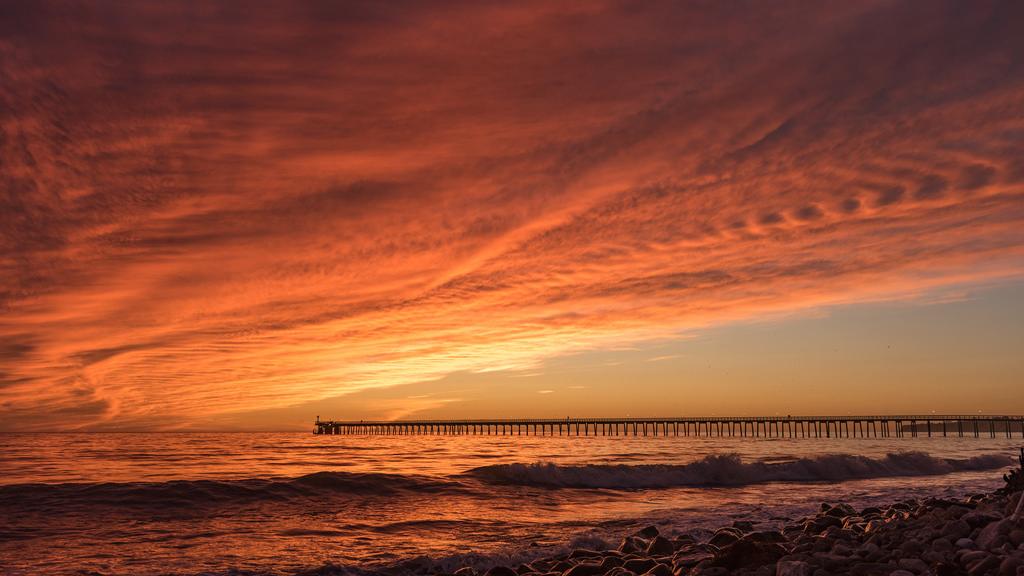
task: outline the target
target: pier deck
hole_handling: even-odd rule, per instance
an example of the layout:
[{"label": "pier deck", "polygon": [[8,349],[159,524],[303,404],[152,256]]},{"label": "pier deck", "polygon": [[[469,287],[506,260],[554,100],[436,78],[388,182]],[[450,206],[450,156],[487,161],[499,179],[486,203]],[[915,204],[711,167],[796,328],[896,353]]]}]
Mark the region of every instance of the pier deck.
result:
[{"label": "pier deck", "polygon": [[464,435],[627,436],[764,437],[772,438],[927,437],[1024,437],[1024,416],[958,415],[902,415],[898,416],[796,416],[728,417],[517,419],[360,421],[316,420],[314,433],[332,435]]}]

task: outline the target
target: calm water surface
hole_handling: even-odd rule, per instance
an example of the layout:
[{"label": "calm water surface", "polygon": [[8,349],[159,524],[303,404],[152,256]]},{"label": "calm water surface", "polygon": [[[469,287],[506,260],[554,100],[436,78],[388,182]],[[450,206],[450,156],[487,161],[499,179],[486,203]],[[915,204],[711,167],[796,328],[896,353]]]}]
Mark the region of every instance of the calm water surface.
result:
[{"label": "calm water surface", "polygon": [[330,564],[373,570],[388,568],[419,573],[432,567],[527,558],[573,543],[595,545],[598,539],[613,540],[638,526],[658,522],[664,531],[692,532],[743,517],[769,524],[811,512],[820,502],[841,499],[860,506],[911,497],[964,495],[996,488],[1021,440],[1000,438],[772,439],[646,437],[392,437],[316,436],[306,433],[226,434],[161,433],[157,434],[0,434],[0,574],[226,574],[241,570],[261,574],[289,574]]}]

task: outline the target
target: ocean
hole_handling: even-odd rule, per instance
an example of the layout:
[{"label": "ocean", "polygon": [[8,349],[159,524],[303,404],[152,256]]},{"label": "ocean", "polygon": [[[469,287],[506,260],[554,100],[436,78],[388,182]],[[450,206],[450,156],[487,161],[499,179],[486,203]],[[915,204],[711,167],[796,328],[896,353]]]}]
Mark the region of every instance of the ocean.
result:
[{"label": "ocean", "polygon": [[963,438],[774,439],[673,437],[317,436],[307,433],[102,433],[94,434],[0,434],[0,574],[258,574],[289,575],[336,565],[353,573],[413,574],[468,565],[483,567],[522,561],[572,547],[599,547],[645,525],[657,524],[663,533],[697,533],[740,519],[769,525],[814,512],[821,502],[847,502],[858,507],[929,496],[959,497],[1000,487],[1002,470],[1011,466],[1021,439]]}]

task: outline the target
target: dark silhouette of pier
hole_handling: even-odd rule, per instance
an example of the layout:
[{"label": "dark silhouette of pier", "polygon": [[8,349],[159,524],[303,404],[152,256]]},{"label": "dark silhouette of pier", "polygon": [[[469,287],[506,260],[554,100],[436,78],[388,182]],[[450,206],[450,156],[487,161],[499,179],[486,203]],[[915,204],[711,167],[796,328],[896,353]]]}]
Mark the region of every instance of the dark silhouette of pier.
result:
[{"label": "dark silhouette of pier", "polygon": [[816,438],[957,437],[1024,437],[1024,416],[958,415],[902,415],[898,416],[796,416],[728,417],[630,418],[504,419],[359,421],[316,420],[314,433],[332,435],[454,435],[571,436],[670,436],[693,437]]}]

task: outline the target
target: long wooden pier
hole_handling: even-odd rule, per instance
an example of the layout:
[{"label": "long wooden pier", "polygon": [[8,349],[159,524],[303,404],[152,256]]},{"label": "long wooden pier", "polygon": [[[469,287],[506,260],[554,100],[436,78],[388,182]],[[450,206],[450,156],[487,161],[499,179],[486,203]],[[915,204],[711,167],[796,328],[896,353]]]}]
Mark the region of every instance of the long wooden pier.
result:
[{"label": "long wooden pier", "polygon": [[316,420],[313,433],[331,435],[465,435],[572,436],[674,436],[697,437],[804,438],[872,438],[933,436],[942,437],[1024,437],[1024,416],[958,415],[932,415],[866,416],[777,416],[753,417],[616,418],[514,419],[369,421]]}]

